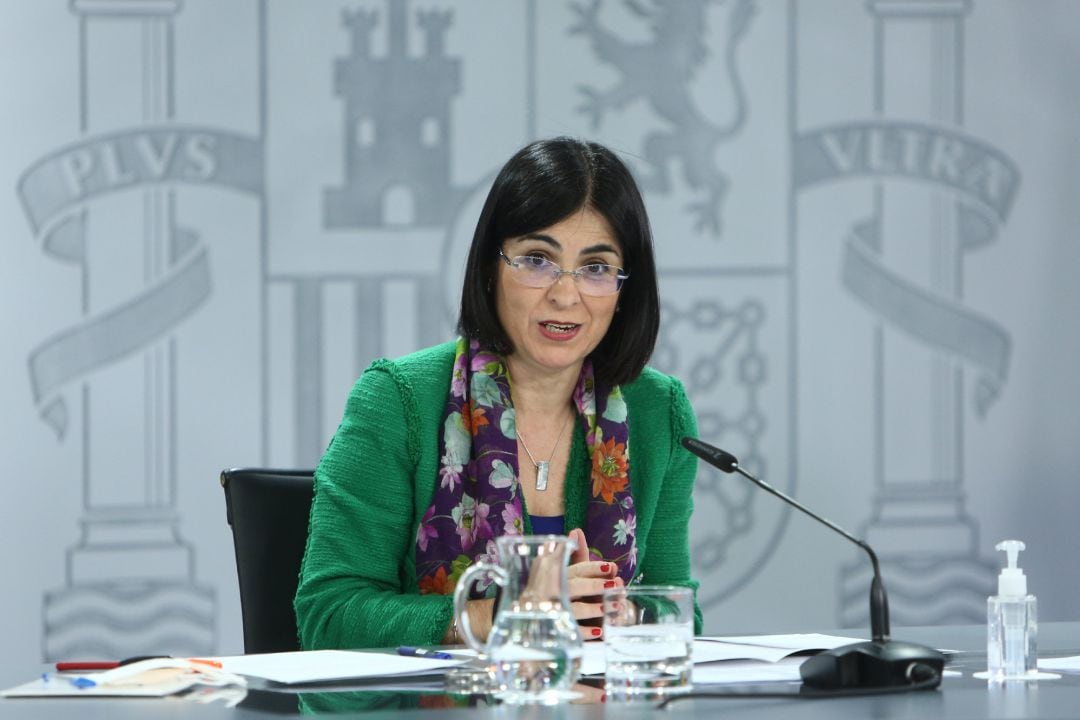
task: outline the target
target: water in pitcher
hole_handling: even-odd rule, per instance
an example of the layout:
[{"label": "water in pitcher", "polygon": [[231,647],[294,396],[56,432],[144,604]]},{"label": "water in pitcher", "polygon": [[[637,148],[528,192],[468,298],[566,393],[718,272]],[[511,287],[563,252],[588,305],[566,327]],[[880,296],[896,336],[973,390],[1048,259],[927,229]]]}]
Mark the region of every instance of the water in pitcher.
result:
[{"label": "water in pitcher", "polygon": [[[566,536],[506,536],[496,539],[498,564],[487,561],[476,562],[464,571],[455,589],[454,605],[463,638],[470,647],[485,655],[494,667],[498,698],[512,704],[538,703],[547,704],[568,700],[575,696],[572,688],[580,670],[583,655],[582,644],[577,624],[569,609],[571,605],[567,592],[567,568],[575,543]],[[481,643],[471,631],[466,605],[469,589],[483,575],[490,577],[501,589],[493,627],[485,643]]]},{"label": "water in pitcher", "polygon": [[534,611],[507,611],[500,614],[489,638],[489,645],[498,683],[507,699],[526,698],[533,702],[557,702],[568,694],[579,673],[582,661],[581,642],[568,642],[568,638],[576,638],[578,634],[577,624],[568,612]]}]

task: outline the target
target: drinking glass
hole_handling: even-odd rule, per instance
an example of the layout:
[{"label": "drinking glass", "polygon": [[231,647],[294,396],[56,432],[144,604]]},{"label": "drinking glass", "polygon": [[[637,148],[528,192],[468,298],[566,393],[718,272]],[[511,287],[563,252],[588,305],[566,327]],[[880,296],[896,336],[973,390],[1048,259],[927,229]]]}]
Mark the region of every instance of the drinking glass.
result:
[{"label": "drinking glass", "polygon": [[610,698],[648,698],[690,691],[692,685],[692,653],[694,634],[694,616],[693,591],[689,588],[669,586],[630,585],[605,591],[603,599],[606,676],[605,690]]}]

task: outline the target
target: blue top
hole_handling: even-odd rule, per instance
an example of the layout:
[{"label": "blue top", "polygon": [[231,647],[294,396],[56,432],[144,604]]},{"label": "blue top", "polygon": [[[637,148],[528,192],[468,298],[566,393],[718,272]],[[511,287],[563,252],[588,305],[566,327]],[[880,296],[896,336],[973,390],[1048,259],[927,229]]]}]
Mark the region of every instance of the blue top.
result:
[{"label": "blue top", "polygon": [[541,516],[529,514],[533,535],[563,535],[565,530],[564,519],[564,515],[554,516]]}]

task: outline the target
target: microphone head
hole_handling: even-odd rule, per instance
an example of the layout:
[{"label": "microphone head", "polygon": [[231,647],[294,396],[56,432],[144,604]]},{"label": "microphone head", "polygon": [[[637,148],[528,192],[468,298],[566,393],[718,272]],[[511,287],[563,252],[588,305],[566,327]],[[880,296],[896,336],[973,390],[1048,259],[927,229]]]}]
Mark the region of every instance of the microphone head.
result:
[{"label": "microphone head", "polygon": [[738,461],[735,456],[721,449],[692,437],[682,437],[681,444],[690,452],[726,473],[733,473],[738,467]]}]

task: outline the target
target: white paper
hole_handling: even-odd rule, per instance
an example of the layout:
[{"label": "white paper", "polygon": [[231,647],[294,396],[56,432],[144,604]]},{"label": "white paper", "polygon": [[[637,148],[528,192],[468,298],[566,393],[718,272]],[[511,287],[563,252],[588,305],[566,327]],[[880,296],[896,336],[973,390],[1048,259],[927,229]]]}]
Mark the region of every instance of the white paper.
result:
[{"label": "white paper", "polygon": [[[695,670],[700,665],[721,661],[754,660],[772,664],[796,653],[826,650],[861,641],[856,638],[816,634],[791,634],[786,635],[737,636],[725,637],[699,637],[694,639],[692,659]],[[585,643],[585,651],[581,673],[585,675],[602,675],[606,667],[603,643]]]},{"label": "white paper", "polygon": [[157,684],[151,687],[123,687],[97,686],[85,688],[77,687],[71,683],[69,678],[53,675],[48,676],[0,692],[0,697],[10,698],[27,697],[165,697],[189,688],[198,681],[188,679],[184,680],[179,679],[167,684]]},{"label": "white paper", "polygon": [[465,651],[454,651],[455,658],[450,660],[422,657],[401,656],[397,654],[336,650],[285,652],[213,658],[222,664],[223,669],[236,674],[259,678],[284,684],[294,684],[351,679],[420,676],[442,673],[449,668],[466,664],[475,654]]},{"label": "white paper", "polygon": [[792,634],[787,635],[738,636],[724,637],[702,637],[695,640],[694,653],[694,663],[720,660],[759,660],[767,662],[775,662],[794,654],[826,650],[861,641],[856,638],[815,634]]},{"label": "white paper", "polygon": [[82,673],[45,673],[37,680],[0,692],[1,697],[162,697],[174,694],[197,685],[218,687],[233,686],[243,687],[246,683],[243,677],[231,674],[204,661],[161,657],[125,664],[107,671]]},{"label": "white paper", "polygon": [[695,663],[692,673],[692,681],[695,686],[731,684],[740,684],[774,682],[801,682],[799,668],[805,658],[788,658],[775,662],[765,662],[749,660],[734,660],[701,665]]},{"label": "white paper", "polygon": [[740,636],[700,636],[700,640],[721,642],[762,647],[786,648],[790,650],[817,649],[831,649],[846,644],[865,641],[865,639],[821,634],[815,633],[797,633],[793,634],[779,634]]},{"label": "white paper", "polygon": [[49,697],[163,697],[174,694],[191,687],[198,682],[194,679],[178,679],[168,684],[158,684],[148,687],[122,687],[100,686],[81,688],[72,684],[69,677],[52,674],[48,674],[36,680],[0,692],[0,697],[10,698]]},{"label": "white paper", "polygon": [[1068,656],[1057,658],[1042,658],[1037,660],[1037,667],[1041,670],[1045,670],[1069,673],[1080,673],[1080,656]]},{"label": "white paper", "polygon": [[580,672],[581,675],[600,675],[604,674],[606,668],[605,649],[603,642],[585,642],[582,665]]}]

